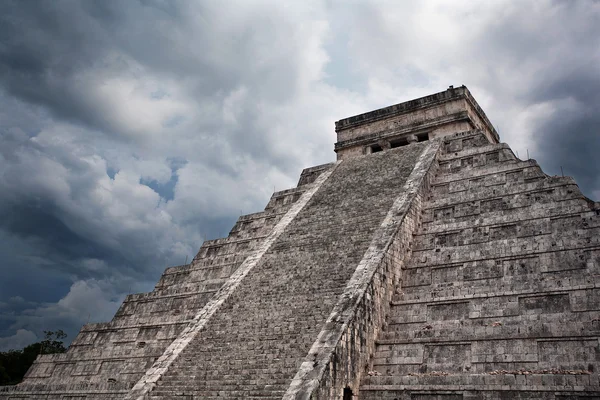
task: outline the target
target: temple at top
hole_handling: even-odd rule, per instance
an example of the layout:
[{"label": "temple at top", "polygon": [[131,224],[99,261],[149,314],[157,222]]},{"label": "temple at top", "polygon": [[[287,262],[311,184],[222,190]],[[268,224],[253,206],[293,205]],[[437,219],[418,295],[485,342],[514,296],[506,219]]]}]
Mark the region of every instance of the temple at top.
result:
[{"label": "temple at top", "polygon": [[545,175],[535,160],[520,160],[504,142],[465,86],[337,121],[336,162],[303,169],[296,187],[274,193],[263,211],[241,216],[225,238],[206,241],[189,264],[167,268],[151,292],[128,295],[111,322],[85,324],[65,354],[39,355],[20,385],[0,388],[0,399],[90,400],[101,399],[221,399],[501,400],[510,399],[584,400],[600,399],[600,204],[585,197],[572,178]]},{"label": "temple at top", "polygon": [[338,160],[359,155],[368,154],[417,142],[443,137],[454,133],[475,130],[480,130],[491,143],[499,143],[499,136],[483,111],[464,85],[457,88],[450,86],[448,90],[435,94],[340,120],[336,122],[335,126],[338,142],[334,145]]}]

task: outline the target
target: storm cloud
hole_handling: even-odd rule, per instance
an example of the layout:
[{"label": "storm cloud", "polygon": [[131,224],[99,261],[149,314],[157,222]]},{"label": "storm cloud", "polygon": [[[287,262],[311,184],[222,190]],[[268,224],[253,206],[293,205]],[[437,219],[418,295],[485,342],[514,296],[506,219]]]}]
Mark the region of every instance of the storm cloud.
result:
[{"label": "storm cloud", "polygon": [[44,2],[6,0],[0,3],[0,322],[0,350],[18,347],[36,340],[44,329],[66,329],[72,339],[83,322],[109,320],[127,293],[151,290],[163,269],[192,258],[204,239],[226,236],[239,214],[262,210],[272,192],[294,186],[302,168],[334,160],[334,120],[443,90],[450,85],[467,84],[505,140],[523,157],[528,151],[548,173],[573,175],[587,196],[600,199],[600,72],[600,3],[594,1],[398,2],[377,1],[237,2],[191,2],[162,0],[116,1],[61,0]]}]

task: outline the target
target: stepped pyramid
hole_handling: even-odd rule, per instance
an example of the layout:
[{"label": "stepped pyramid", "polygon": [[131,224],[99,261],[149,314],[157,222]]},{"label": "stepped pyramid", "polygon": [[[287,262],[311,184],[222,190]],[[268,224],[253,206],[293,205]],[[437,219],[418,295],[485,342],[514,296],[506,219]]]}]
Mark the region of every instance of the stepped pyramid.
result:
[{"label": "stepped pyramid", "polygon": [[600,399],[600,204],[585,198],[572,178],[546,176],[534,160],[519,160],[500,138],[465,86],[338,121],[337,162],[303,170],[296,188],[274,193],[264,211],[240,217],[227,238],[206,241],[190,264],[168,268],[152,292],[128,296],[111,322],[85,325],[65,354],[39,356],[21,385],[0,388],[0,399],[182,399],[323,399],[450,400],[473,399]]}]

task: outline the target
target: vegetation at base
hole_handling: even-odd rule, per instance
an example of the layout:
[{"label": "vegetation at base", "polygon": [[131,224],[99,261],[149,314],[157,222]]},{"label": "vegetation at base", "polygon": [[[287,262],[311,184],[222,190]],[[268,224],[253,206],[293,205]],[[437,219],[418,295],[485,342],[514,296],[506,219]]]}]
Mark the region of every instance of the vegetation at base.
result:
[{"label": "vegetation at base", "polygon": [[0,385],[11,385],[21,382],[25,374],[39,354],[45,354],[64,353],[66,350],[63,341],[67,336],[61,329],[56,331],[44,331],[44,340],[27,346],[20,350],[10,350],[6,352],[0,352]]}]

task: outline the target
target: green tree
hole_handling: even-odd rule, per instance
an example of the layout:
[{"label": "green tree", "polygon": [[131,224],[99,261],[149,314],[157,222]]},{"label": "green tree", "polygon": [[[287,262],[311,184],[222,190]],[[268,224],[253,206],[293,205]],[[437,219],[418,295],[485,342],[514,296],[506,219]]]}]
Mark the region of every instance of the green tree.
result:
[{"label": "green tree", "polygon": [[20,350],[10,350],[6,352],[0,352],[0,385],[8,385],[20,383],[24,376],[39,354],[49,354],[62,353],[66,351],[63,341],[67,336],[61,329],[56,331],[44,331],[44,340],[27,346]]},{"label": "green tree", "polygon": [[68,336],[60,329],[56,331],[44,331],[45,339],[41,343],[41,349],[40,353],[44,354],[65,353],[66,349],[62,340]]}]

